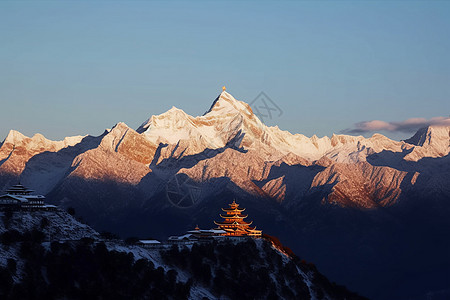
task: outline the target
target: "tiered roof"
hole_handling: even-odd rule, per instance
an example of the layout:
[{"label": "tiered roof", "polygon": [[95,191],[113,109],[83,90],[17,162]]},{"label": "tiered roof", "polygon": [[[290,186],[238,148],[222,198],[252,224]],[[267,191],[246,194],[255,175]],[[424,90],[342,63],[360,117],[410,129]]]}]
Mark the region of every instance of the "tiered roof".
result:
[{"label": "tiered roof", "polygon": [[45,204],[45,196],[41,195],[31,195],[34,191],[25,187],[19,183],[10,187],[4,195],[0,195],[0,207],[17,207],[27,209],[45,209],[50,210],[56,209],[56,206],[50,205]]},{"label": "tiered roof", "polygon": [[191,243],[203,241],[207,241],[219,238],[230,237],[258,237],[262,235],[262,230],[257,230],[256,227],[250,227],[251,223],[243,220],[249,216],[241,213],[246,209],[244,208],[239,208],[239,204],[234,201],[229,205],[229,208],[222,208],[222,211],[226,213],[219,216],[223,219],[222,222],[213,221],[218,227],[214,229],[206,230],[200,229],[197,225],[193,230],[187,231],[187,233],[181,236],[172,236],[167,240],[171,243]]},{"label": "tiered roof", "polygon": [[229,206],[229,208],[222,209],[226,214],[220,214],[220,217],[224,220],[221,222],[213,222],[220,227],[218,229],[224,230],[226,233],[223,235],[230,236],[261,236],[262,232],[261,230],[256,230],[256,227],[250,227],[253,221],[247,222],[243,220],[249,216],[241,214],[246,208],[239,208],[239,204],[237,204],[234,199],[233,201]]},{"label": "tiered roof", "polygon": [[16,195],[27,195],[34,191],[23,186],[24,185],[18,184],[10,187],[6,192],[7,194]]}]

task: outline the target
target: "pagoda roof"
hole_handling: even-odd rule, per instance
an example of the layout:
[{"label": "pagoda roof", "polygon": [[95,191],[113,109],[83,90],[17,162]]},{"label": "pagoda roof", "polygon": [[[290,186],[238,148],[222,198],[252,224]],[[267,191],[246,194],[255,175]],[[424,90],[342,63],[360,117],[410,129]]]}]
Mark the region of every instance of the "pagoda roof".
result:
[{"label": "pagoda roof", "polygon": [[45,196],[41,195],[23,195],[23,197],[25,197],[27,199],[41,199],[41,200],[45,199]]},{"label": "pagoda roof", "polygon": [[215,224],[219,226],[224,225],[235,225],[248,226],[252,224],[252,221],[248,223],[244,221],[240,222],[232,221],[234,222],[226,222],[226,221],[222,223],[214,221]]},{"label": "pagoda roof", "polygon": [[241,234],[243,236],[258,236],[262,234],[262,230],[250,230],[247,228],[225,228],[224,231],[227,232],[236,234],[237,233]]},{"label": "pagoda roof", "polygon": [[28,201],[28,199],[22,195],[15,195],[11,194],[7,194],[5,195],[1,195],[0,198],[8,198],[13,199],[21,203],[27,203]]},{"label": "pagoda roof", "polygon": [[23,189],[27,189],[21,184],[15,184],[17,185],[12,185],[11,188]]},{"label": "pagoda roof", "polygon": [[245,208],[222,208],[221,207],[222,211],[227,212],[241,212],[245,211]]},{"label": "pagoda roof", "polygon": [[244,235],[245,234],[248,232],[244,230],[235,229],[237,228],[233,228],[231,229],[227,229],[226,232],[231,232],[235,233],[238,232]]},{"label": "pagoda roof", "polygon": [[18,192],[29,193],[35,191],[24,187],[20,188],[21,187],[13,187],[15,186],[11,187],[5,192]]},{"label": "pagoda roof", "polygon": [[237,231],[247,232],[245,231],[247,231],[246,228],[238,227],[235,227],[231,228],[225,228],[222,230],[227,231],[235,231],[233,232]]},{"label": "pagoda roof", "polygon": [[17,184],[12,186],[8,189],[6,191],[7,194],[29,194],[35,191],[30,189],[29,189],[24,186],[20,184]]},{"label": "pagoda roof", "polygon": [[221,217],[224,218],[233,219],[231,218],[243,219],[248,217],[248,215],[243,215],[239,214],[238,216],[238,214],[232,215],[224,215],[220,214]]},{"label": "pagoda roof", "polygon": [[241,213],[246,210],[243,208],[239,208],[239,204],[234,200],[230,205],[229,203],[229,208],[220,208],[227,214],[219,214],[220,217],[223,218],[222,222],[218,222],[214,221],[214,224],[218,225],[220,230],[224,230],[226,232],[225,236],[259,236],[262,234],[262,230],[257,230],[256,227],[249,227],[253,222],[247,222],[243,220],[249,216]]}]

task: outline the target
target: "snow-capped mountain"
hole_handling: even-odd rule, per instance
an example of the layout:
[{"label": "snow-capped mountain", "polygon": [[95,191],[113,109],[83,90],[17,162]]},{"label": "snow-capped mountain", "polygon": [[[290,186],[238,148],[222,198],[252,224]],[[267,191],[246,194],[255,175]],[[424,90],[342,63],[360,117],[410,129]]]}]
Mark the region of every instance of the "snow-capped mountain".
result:
[{"label": "snow-capped mountain", "polygon": [[[239,101],[227,92],[222,92],[203,116],[194,117],[175,107],[160,115],[153,115],[136,130],[121,122],[97,137],[87,136],[70,137],[60,141],[51,141],[38,134],[30,138],[12,130],[0,146],[0,189],[4,190],[19,181],[42,194],[54,204],[76,208],[77,212],[98,230],[108,230],[124,235],[147,235],[163,238],[197,225],[210,226],[220,207],[224,207],[232,198],[236,198],[252,211],[256,222],[284,240],[298,252],[307,253],[324,268],[334,273],[335,260],[328,260],[330,256],[321,250],[331,246],[322,244],[335,239],[338,244],[345,240],[345,246],[333,250],[343,258],[352,259],[359,256],[362,262],[354,267],[367,265],[372,251],[385,251],[377,237],[398,241],[398,235],[408,238],[412,235],[404,223],[412,224],[408,228],[416,228],[420,222],[409,223],[418,213],[439,214],[433,220],[439,224],[434,231],[441,232],[450,208],[450,166],[449,155],[450,127],[428,127],[420,130],[407,141],[394,141],[380,134],[367,138],[361,136],[335,135],[331,137],[308,137],[265,125],[245,102]],[[378,274],[367,269],[356,269],[354,273],[368,271],[369,277]],[[336,271],[335,277],[347,276]],[[449,235],[444,230],[439,236]]]},{"label": "snow-capped mountain", "polygon": [[[50,193],[58,186],[65,186],[68,179],[75,178],[123,183],[146,191],[145,196],[157,193],[160,184],[178,174],[185,174],[197,182],[203,182],[218,178],[228,178],[240,188],[252,194],[276,199],[280,202],[292,203],[293,195],[306,195],[312,191],[323,190],[325,201],[344,206],[367,208],[391,205],[397,202],[402,193],[413,188],[419,176],[434,173],[434,165],[430,169],[424,164],[417,164],[417,169],[411,164],[425,158],[443,159],[449,152],[449,127],[430,127],[421,129],[409,140],[398,142],[379,134],[366,138],[359,136],[337,135],[319,138],[315,136],[309,138],[301,134],[294,134],[263,124],[253,112],[250,106],[224,91],[216,99],[209,110],[203,116],[193,117],[174,107],[161,115],[152,116],[135,131],[122,122],[98,137],[85,136],[69,137],[61,141],[51,141],[38,134],[29,138],[12,129],[0,147],[0,173],[2,177],[0,184],[3,188],[19,178],[42,193]],[[313,177],[306,185],[300,167],[317,169]],[[286,183],[296,177],[303,183],[287,188]],[[144,184],[146,178],[156,171],[155,177]],[[286,172],[274,171],[282,167]],[[448,172],[448,167],[444,167],[442,171]]]}]

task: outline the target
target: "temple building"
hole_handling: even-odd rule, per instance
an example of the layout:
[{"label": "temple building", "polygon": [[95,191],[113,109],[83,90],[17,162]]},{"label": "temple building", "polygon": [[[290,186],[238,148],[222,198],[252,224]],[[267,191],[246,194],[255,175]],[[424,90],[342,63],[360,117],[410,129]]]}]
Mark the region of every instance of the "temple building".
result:
[{"label": "temple building", "polygon": [[186,244],[192,244],[200,242],[207,242],[215,240],[222,240],[231,239],[235,237],[260,237],[262,234],[262,230],[257,230],[256,227],[251,227],[252,222],[247,222],[243,220],[248,216],[241,213],[246,209],[244,208],[239,208],[239,204],[234,201],[229,206],[229,208],[222,209],[225,214],[219,214],[223,219],[222,223],[214,221],[218,228],[206,230],[200,229],[197,225],[194,230],[187,231],[183,236],[170,236],[167,243]]},{"label": "temple building", "polygon": [[16,209],[35,210],[53,210],[57,207],[53,205],[48,205],[44,203],[45,197],[42,195],[31,195],[34,191],[25,187],[20,184],[18,184],[11,187],[7,190],[5,195],[0,195],[0,208]]},{"label": "temple building", "polygon": [[234,201],[229,206],[229,208],[222,209],[225,214],[220,214],[220,217],[224,220],[221,222],[213,222],[220,227],[216,228],[226,232],[222,236],[246,236],[257,237],[262,235],[262,230],[257,230],[256,227],[251,227],[252,222],[247,222],[243,220],[249,216],[241,213],[246,209],[244,208],[239,208],[239,204]]}]

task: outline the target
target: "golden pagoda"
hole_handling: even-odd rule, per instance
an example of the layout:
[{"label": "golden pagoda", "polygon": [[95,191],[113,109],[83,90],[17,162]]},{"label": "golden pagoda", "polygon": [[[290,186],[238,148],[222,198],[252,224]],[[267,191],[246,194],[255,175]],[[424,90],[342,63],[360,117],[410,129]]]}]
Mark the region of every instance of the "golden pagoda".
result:
[{"label": "golden pagoda", "polygon": [[247,222],[243,220],[249,216],[241,213],[246,209],[244,208],[239,208],[239,204],[237,204],[234,199],[231,204],[228,205],[231,207],[221,210],[227,214],[224,215],[220,213],[220,217],[224,219],[223,222],[214,222],[221,230],[225,231],[224,236],[262,236],[262,230],[256,230],[256,227],[249,227],[253,222]]}]

